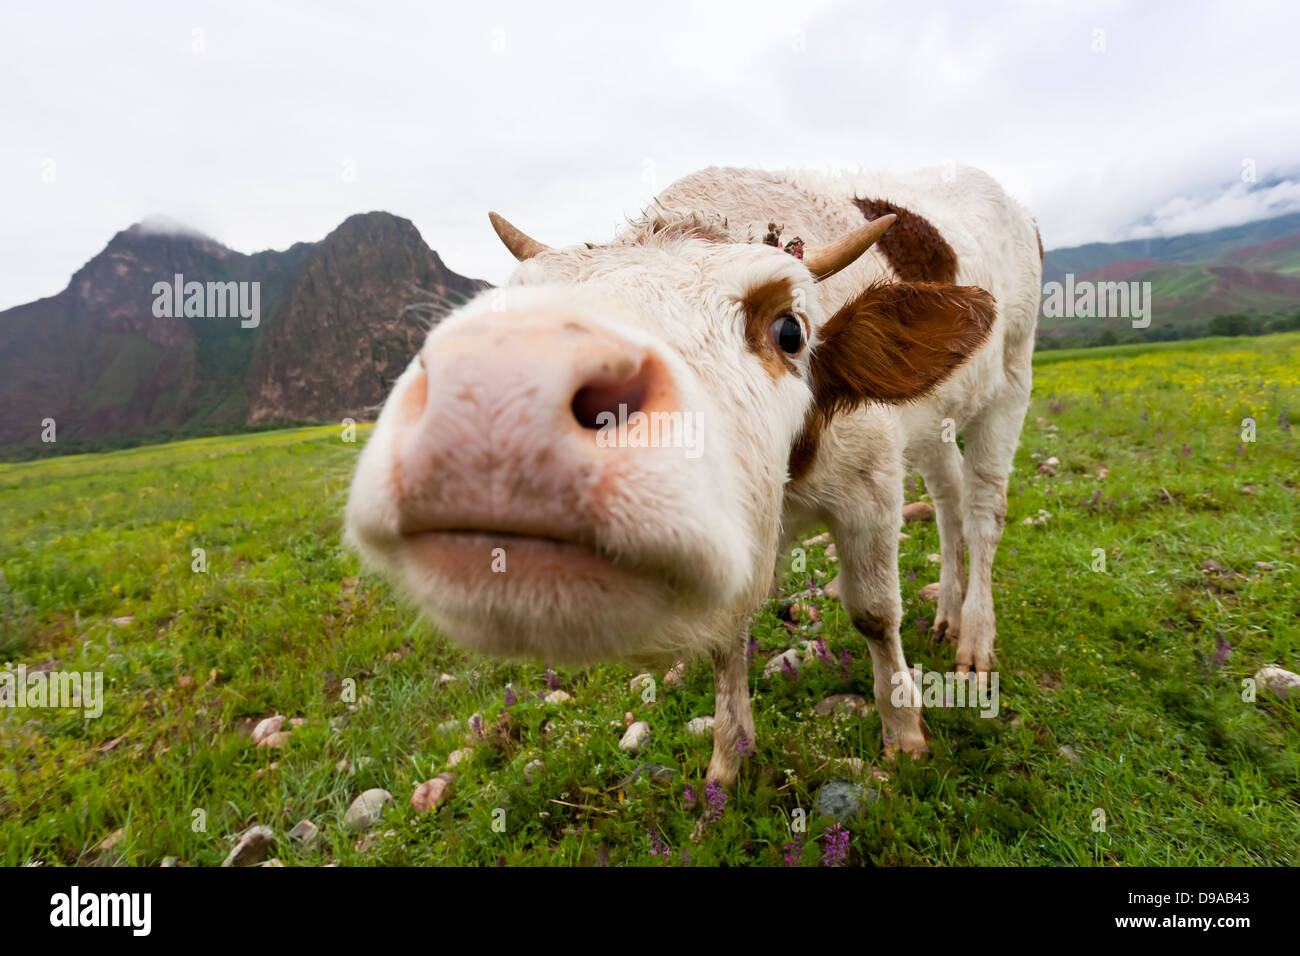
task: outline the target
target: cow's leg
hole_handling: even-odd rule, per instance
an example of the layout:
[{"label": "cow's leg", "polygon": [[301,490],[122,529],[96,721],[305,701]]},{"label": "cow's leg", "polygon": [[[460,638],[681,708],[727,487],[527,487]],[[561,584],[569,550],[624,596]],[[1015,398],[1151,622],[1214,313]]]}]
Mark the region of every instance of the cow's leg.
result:
[{"label": "cow's leg", "polygon": [[966,544],[963,531],[962,455],[956,443],[931,438],[919,443],[914,457],[935,508],[940,541],[941,566],[939,592],[933,628],[935,638],[957,642],[961,629],[963,600],[966,592]]},{"label": "cow's leg", "polygon": [[987,673],[995,666],[996,623],[991,578],[995,553],[1005,524],[1007,482],[1028,402],[1028,395],[1015,394],[987,408],[964,429],[963,497],[964,501],[963,530],[970,553],[969,581],[961,615],[961,627],[956,656],[957,672],[963,674],[970,672]]},{"label": "cow's leg", "polygon": [[899,629],[902,615],[898,568],[898,535],[902,502],[901,476],[898,470],[886,468],[869,480],[869,486],[854,491],[853,499],[858,509],[851,514],[832,515],[830,525],[840,560],[839,596],[853,624],[866,638],[872,660],[875,702],[882,719],[886,751],[888,756],[899,750],[916,755],[928,751],[921,713],[920,699],[904,656]]},{"label": "cow's leg", "polygon": [[705,778],[728,787],[734,784],[745,756],[753,752],[755,741],[754,725],[748,686],[748,664],[746,654],[748,619],[737,628],[733,628],[734,637],[713,653],[715,696],[715,714],[713,754]]}]

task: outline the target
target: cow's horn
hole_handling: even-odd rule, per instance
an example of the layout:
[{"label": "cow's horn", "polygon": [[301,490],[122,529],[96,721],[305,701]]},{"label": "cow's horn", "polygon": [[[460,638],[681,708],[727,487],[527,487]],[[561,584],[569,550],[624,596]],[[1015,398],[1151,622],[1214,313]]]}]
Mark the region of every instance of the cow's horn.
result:
[{"label": "cow's horn", "polygon": [[872,220],[862,227],[830,243],[805,249],[802,261],[818,281],[828,278],[855,261],[892,226],[897,217],[893,214],[888,214]]},{"label": "cow's horn", "polygon": [[533,239],[514,226],[503,217],[495,212],[489,212],[489,218],[493,228],[506,247],[517,260],[524,261],[550,248]]}]

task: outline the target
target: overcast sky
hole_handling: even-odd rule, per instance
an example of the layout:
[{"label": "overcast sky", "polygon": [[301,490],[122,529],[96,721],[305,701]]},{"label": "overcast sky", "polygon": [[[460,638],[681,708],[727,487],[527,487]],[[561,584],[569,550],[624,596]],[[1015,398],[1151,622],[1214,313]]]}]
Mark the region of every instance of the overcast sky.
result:
[{"label": "overcast sky", "polygon": [[1300,209],[1300,12],[1296,4],[1111,2],[1072,3],[807,0],[677,3],[456,2],[5,3],[0,10],[0,309],[54,293],[119,230],[154,214],[186,223],[245,253],[321,238],[351,213],[381,208],[409,218],[455,271],[500,283],[513,263],[489,229],[485,211],[494,207],[541,240],[557,244],[607,238],[619,222],[679,175],[713,164],[903,169],[956,161],[986,168],[1037,215],[1047,247],[1210,228]]}]

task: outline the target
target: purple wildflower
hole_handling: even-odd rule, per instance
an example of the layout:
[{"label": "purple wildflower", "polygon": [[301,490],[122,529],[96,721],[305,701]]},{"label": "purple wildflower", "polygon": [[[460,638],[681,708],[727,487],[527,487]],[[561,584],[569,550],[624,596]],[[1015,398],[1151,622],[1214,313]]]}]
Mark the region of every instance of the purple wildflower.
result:
[{"label": "purple wildflower", "polygon": [[554,690],[559,689],[560,683],[558,676],[554,670],[548,667],[545,673],[545,682],[548,690]]},{"label": "purple wildflower", "polygon": [[669,846],[665,843],[657,827],[652,827],[649,835],[650,851],[650,855],[655,856],[667,856],[670,850]]},{"label": "purple wildflower", "polygon": [[697,799],[695,792],[692,786],[688,785],[684,785],[684,802],[687,809],[690,809],[694,807]]},{"label": "purple wildflower", "polygon": [[926,633],[930,626],[930,620],[922,617],[923,618],[918,618],[917,624],[919,633],[923,635]]},{"label": "purple wildflower", "polygon": [[472,731],[476,736],[481,737],[483,736],[483,727],[480,715],[474,713],[470,720],[470,727]]},{"label": "purple wildflower", "polygon": [[917,578],[916,572],[912,570],[909,570],[906,575],[906,580],[910,583],[914,583]]},{"label": "purple wildflower", "polygon": [[754,751],[754,745],[745,734],[741,733],[736,742],[736,748],[739,756],[743,759],[751,755]]},{"label": "purple wildflower", "polygon": [[820,637],[815,642],[816,653],[818,660],[823,666],[828,668],[834,664],[834,659],[824,638]]},{"label": "purple wildflower", "polygon": [[508,708],[513,706],[518,701],[512,685],[508,684],[505,689],[503,697],[504,706]]},{"label": "purple wildflower", "polygon": [[751,662],[753,658],[759,649],[759,645],[757,639],[751,635],[748,639],[746,646],[746,657],[747,663]]},{"label": "purple wildflower", "polygon": [[1221,667],[1225,666],[1230,655],[1231,649],[1231,645],[1221,633],[1216,639],[1214,660],[1217,667]]},{"label": "purple wildflower", "polygon": [[801,865],[802,861],[803,839],[802,834],[797,834],[793,841],[784,845],[784,862],[786,866],[796,867]]},{"label": "purple wildflower", "polygon": [[839,823],[835,823],[826,831],[825,836],[826,843],[821,862],[823,866],[831,867],[842,866],[847,860],[850,838],[849,832]]},{"label": "purple wildflower", "polygon": [[845,682],[848,682],[851,678],[851,672],[852,654],[846,646],[839,653],[839,660],[841,667],[841,673]]},{"label": "purple wildflower", "polygon": [[783,655],[781,659],[782,661],[781,670],[787,677],[793,680],[797,679],[798,674],[791,663],[789,658]]},{"label": "purple wildflower", "polygon": [[710,821],[716,820],[722,815],[728,797],[722,786],[716,781],[709,781],[706,785],[706,798],[708,805],[706,816]]},{"label": "purple wildflower", "polygon": [[1142,421],[1149,421],[1149,410],[1144,410],[1142,417]]},{"label": "purple wildflower", "polygon": [[1192,457],[1192,451],[1190,447],[1185,443],[1183,443],[1181,449],[1183,457]]},{"label": "purple wildflower", "polygon": [[1162,433],[1158,431],[1158,432],[1155,433],[1154,438],[1158,441],[1162,439]]}]

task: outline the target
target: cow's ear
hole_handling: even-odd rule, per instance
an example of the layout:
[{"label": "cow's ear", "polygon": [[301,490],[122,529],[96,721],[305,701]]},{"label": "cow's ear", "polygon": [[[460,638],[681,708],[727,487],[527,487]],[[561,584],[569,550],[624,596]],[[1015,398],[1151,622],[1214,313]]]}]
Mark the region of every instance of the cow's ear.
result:
[{"label": "cow's ear", "polygon": [[978,287],[935,283],[875,283],[840,308],[822,328],[811,361],[815,407],[824,417],[869,400],[894,403],[917,399],[939,385],[986,341],[996,316],[993,296]]}]

